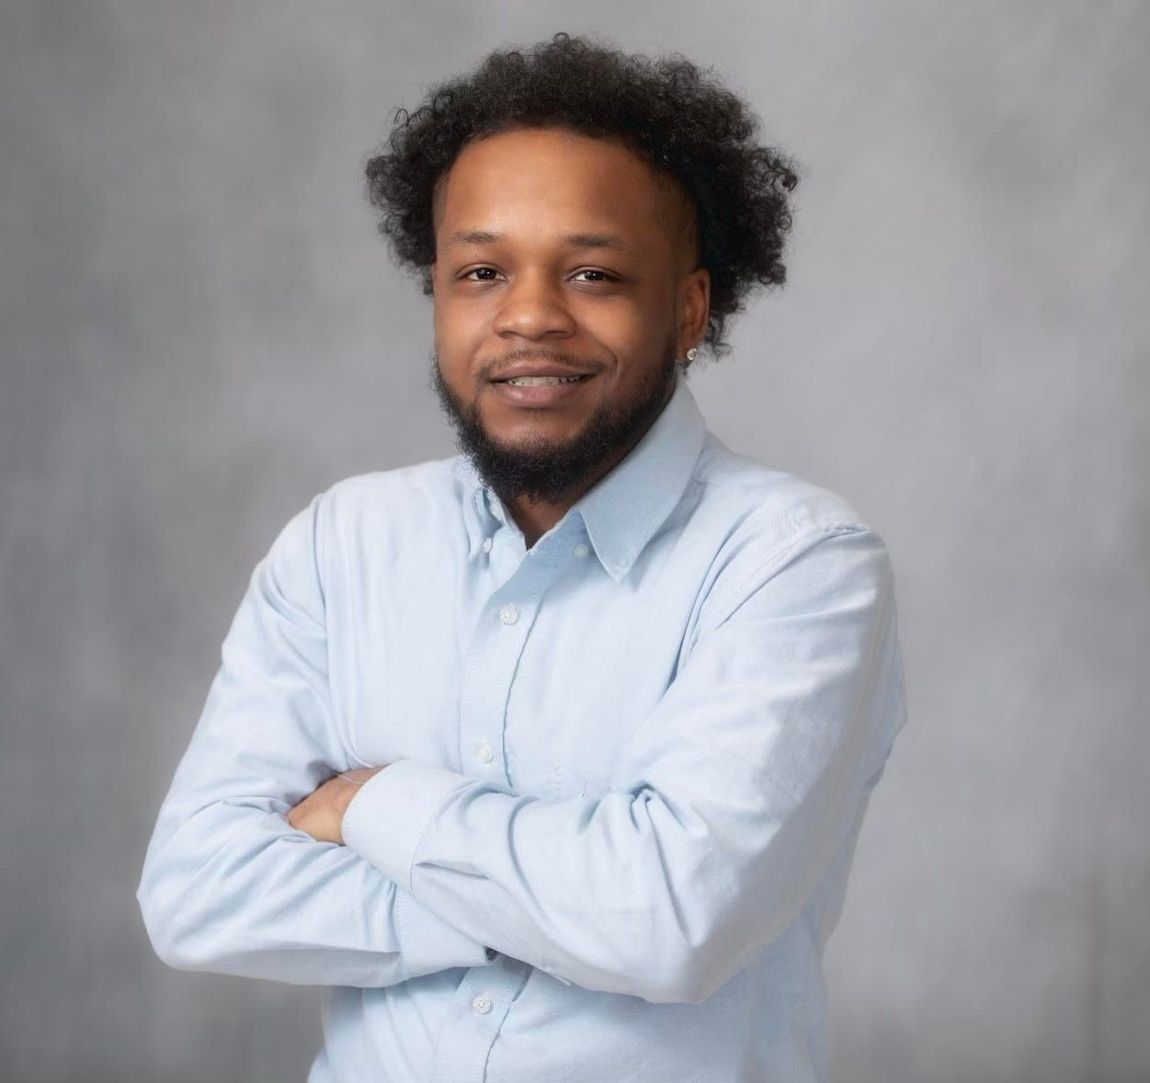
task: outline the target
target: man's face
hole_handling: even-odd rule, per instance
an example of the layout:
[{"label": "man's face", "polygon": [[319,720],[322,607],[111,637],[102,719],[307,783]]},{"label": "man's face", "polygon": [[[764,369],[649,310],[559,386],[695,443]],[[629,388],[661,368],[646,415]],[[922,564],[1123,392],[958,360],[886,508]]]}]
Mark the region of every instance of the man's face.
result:
[{"label": "man's face", "polygon": [[[433,269],[436,347],[430,379],[465,451],[499,496],[555,502],[624,457],[662,410],[674,389],[681,336],[694,328],[707,296],[706,270],[693,271],[695,251],[676,229],[682,207],[642,160],[621,145],[557,129],[517,129],[487,137],[465,147],[448,174],[436,204],[437,261]],[[579,381],[515,387],[503,379],[519,368],[583,376]]]}]

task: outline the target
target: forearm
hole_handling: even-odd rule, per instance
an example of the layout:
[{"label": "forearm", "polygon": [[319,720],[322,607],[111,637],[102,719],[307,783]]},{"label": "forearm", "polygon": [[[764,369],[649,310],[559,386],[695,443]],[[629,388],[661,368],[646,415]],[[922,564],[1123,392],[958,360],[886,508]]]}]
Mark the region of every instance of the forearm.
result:
[{"label": "forearm", "polygon": [[[368,840],[353,830],[348,838],[438,914],[504,952],[587,989],[637,996],[654,1003],[701,1002],[791,922],[865,804],[863,788],[829,799],[812,793],[808,801],[780,804],[774,815],[765,817],[735,794],[721,821],[651,790],[554,801],[510,795],[435,767],[407,761],[392,768],[389,793],[377,788],[384,809],[410,802],[417,792],[448,797],[415,840],[381,833]],[[371,810],[371,792],[359,810]]]},{"label": "forearm", "polygon": [[818,534],[783,577],[766,567],[701,636],[656,709],[630,726],[606,794],[555,801],[519,795],[434,765],[401,760],[363,785],[344,816],[344,841],[454,926],[506,953],[590,989],[632,994],[657,1002],[695,1002],[711,994],[794,922],[827,869],[842,861],[903,716],[891,582],[885,550],[873,533]]},{"label": "forearm", "polygon": [[206,807],[171,830],[163,815],[147,855],[137,895],[148,934],[159,957],[172,967],[303,984],[381,987],[454,966],[472,967],[489,962],[485,948],[443,921],[377,869],[345,847],[319,842],[292,828],[273,810],[221,802]]},{"label": "forearm", "polygon": [[375,868],[342,846],[317,841],[286,820],[293,806],[348,762],[326,675],[328,647],[315,541],[322,500],[317,498],[287,524],[253,574],[221,650],[221,662],[195,730],[159,812],[136,893],[147,932],[160,958],[174,967],[303,984],[380,987],[439,970],[488,963],[484,946],[461,934]]}]

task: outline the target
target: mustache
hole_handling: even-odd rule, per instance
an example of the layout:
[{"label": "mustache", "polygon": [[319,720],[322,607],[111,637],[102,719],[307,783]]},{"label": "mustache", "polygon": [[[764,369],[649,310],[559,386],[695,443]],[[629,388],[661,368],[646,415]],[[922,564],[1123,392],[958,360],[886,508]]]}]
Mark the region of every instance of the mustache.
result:
[{"label": "mustache", "polygon": [[497,361],[486,363],[480,368],[488,376],[495,372],[500,372],[518,362],[540,362],[557,364],[568,368],[584,370],[588,369],[597,370],[601,367],[599,362],[556,350],[524,347],[505,354]]}]

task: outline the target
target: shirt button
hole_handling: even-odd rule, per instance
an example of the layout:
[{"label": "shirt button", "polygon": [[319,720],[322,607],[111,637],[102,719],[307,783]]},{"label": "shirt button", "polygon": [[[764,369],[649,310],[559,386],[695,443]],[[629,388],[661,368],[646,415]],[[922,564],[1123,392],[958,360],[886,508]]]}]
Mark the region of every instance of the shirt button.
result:
[{"label": "shirt button", "polygon": [[509,604],[503,607],[500,611],[500,618],[503,623],[509,625],[513,624],[518,620],[519,614],[516,606]]},{"label": "shirt button", "polygon": [[575,557],[579,558],[583,558],[587,557],[590,551],[589,547],[584,543],[580,542],[574,546],[573,552]]},{"label": "shirt button", "polygon": [[486,763],[490,763],[493,758],[493,751],[490,744],[485,741],[481,741],[477,746],[477,755],[480,760]]},{"label": "shirt button", "polygon": [[482,548],[484,552],[490,552],[492,545],[492,539],[489,537],[485,537],[482,543]]},{"label": "shirt button", "polygon": [[473,998],[472,1003],[473,1010],[478,1014],[485,1014],[491,1010],[492,1006],[492,1002],[490,998],[484,994],[480,994]]}]

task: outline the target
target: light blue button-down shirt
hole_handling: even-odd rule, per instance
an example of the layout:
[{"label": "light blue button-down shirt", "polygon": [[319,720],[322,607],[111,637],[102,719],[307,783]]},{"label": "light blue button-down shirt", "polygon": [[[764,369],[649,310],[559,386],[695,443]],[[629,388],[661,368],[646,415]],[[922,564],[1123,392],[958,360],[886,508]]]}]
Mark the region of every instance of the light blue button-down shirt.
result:
[{"label": "light blue button-down shirt", "polygon": [[[255,571],[222,647],[222,664],[161,809],[136,895],[157,954],[176,968],[324,986],[323,1042],[308,1083],[648,1083],[795,1083],[826,1079],[827,1011],[821,954],[839,914],[863,812],[906,715],[891,563],[884,542],[839,495],[731,452],[707,427],[684,379],[642,442],[529,549],[519,528],[463,455],[341,480],[289,520]],[[344,846],[319,842],[286,823],[289,810],[335,772],[390,763],[358,790],[343,821]]]}]

